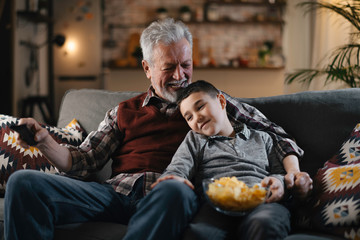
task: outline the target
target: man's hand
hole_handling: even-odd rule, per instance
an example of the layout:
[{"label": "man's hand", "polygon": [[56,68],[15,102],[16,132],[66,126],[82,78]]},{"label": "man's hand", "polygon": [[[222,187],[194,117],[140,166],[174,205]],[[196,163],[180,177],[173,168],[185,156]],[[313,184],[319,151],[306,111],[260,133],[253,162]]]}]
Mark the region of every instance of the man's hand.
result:
[{"label": "man's hand", "polygon": [[188,180],[184,178],[174,175],[168,175],[166,176],[165,176],[161,178],[157,179],[157,181],[151,185],[151,188],[153,188],[159,183],[166,180],[173,179],[184,183],[192,189],[194,190],[194,187],[192,183]]},{"label": "man's hand", "polygon": [[294,196],[299,198],[300,199],[305,199],[310,194],[312,189],[313,189],[313,181],[310,177],[308,173],[304,172],[290,172],[285,175],[285,182],[287,189],[291,189],[293,192]]},{"label": "man's hand", "polygon": [[[44,143],[48,137],[51,137],[46,129],[40,126],[40,125],[35,119],[29,118],[23,118],[19,120],[19,125],[26,125],[28,129],[30,129],[34,134],[34,139],[37,143],[37,147],[39,145],[45,144]],[[20,135],[16,132],[15,135],[16,140],[17,138],[17,144],[26,149],[30,147],[23,139],[22,140]]]},{"label": "man's hand", "polygon": [[[59,144],[54,140],[46,129],[40,126],[40,125],[35,119],[29,118],[23,118],[19,120],[19,125],[25,124],[34,134],[34,139],[37,143],[35,146],[39,149],[46,158],[56,167],[61,171],[65,171],[65,172],[70,170],[72,166],[72,158],[70,152],[68,148]],[[24,148],[29,148],[30,146],[26,142],[21,139],[17,133],[16,139],[17,137],[17,143]]]},{"label": "man's hand", "polygon": [[274,177],[266,177],[261,181],[261,185],[264,187],[268,187],[271,193],[270,197],[266,199],[266,201],[267,203],[280,201],[283,198],[284,194],[284,187],[281,181],[278,179]]},{"label": "man's hand", "polygon": [[285,176],[285,184],[287,188],[287,189],[292,190],[293,195],[298,198],[302,200],[309,196],[313,187],[313,182],[308,173],[300,171],[298,159],[296,155],[287,155],[283,160],[284,167],[287,173]]}]

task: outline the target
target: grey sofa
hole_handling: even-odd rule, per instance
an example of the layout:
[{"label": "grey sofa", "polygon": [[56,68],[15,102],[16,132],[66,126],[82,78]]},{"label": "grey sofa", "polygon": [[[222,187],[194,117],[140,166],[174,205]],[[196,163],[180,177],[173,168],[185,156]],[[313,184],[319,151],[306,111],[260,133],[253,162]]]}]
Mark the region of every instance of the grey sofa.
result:
[{"label": "grey sofa", "polygon": [[[331,157],[339,148],[343,141],[349,134],[353,128],[360,120],[360,89],[343,89],[339,90],[308,92],[304,92],[293,94],[261,98],[241,99],[256,107],[274,122],[281,126],[296,139],[298,143],[305,151],[305,155],[301,162],[301,169],[308,172],[313,176],[318,168],[322,167],[323,163]],[[88,132],[95,130],[103,118],[106,111],[120,102],[138,94],[134,92],[113,92],[101,90],[84,89],[80,90],[70,90],[64,96],[60,110],[57,127],[63,127],[74,118],[78,119],[83,128]],[[107,222],[91,222],[57,226],[55,235],[55,239],[79,239],[120,239],[126,233],[126,226],[120,224]],[[304,232],[293,232],[286,240],[307,239],[337,239],[336,237],[322,233],[302,231]],[[185,234],[184,239],[197,239],[202,230],[193,223],[191,228]],[[110,176],[110,163],[100,173],[94,176],[92,180],[101,181]],[[194,223],[209,216],[207,210],[203,209],[194,219]],[[1,198],[0,211],[3,212],[3,203]]]}]

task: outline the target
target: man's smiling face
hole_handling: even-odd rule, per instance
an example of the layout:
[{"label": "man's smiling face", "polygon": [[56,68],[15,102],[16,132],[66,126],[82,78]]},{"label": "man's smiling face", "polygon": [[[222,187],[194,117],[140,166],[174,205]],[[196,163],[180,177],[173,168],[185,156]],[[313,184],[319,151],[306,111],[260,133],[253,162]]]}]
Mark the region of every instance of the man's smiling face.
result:
[{"label": "man's smiling face", "polygon": [[143,67],[147,76],[150,80],[156,94],[160,97],[170,102],[176,102],[177,96],[177,91],[181,88],[185,87],[191,82],[193,70],[192,55],[191,44],[184,38],[177,42],[167,45],[160,43],[156,45],[153,50],[152,65],[150,65],[147,61],[143,60]]}]

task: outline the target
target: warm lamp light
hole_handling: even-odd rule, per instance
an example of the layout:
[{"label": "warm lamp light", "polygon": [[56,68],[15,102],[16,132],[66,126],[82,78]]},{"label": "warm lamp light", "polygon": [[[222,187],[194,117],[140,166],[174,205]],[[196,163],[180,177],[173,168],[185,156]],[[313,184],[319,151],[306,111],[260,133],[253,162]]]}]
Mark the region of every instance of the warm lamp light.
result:
[{"label": "warm lamp light", "polygon": [[69,52],[70,54],[75,52],[76,50],[76,43],[74,41],[70,40],[69,40],[65,46],[65,48],[68,54]]}]

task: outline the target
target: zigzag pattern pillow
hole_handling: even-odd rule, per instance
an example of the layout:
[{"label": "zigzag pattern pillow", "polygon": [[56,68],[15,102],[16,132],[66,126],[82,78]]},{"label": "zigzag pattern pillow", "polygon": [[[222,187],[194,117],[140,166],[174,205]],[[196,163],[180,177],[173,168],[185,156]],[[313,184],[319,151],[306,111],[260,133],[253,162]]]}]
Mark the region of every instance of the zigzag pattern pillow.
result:
[{"label": "zigzag pattern pillow", "polygon": [[312,198],[307,205],[298,210],[298,215],[296,220],[304,227],[317,230],[329,234],[333,234],[345,239],[360,239],[360,124],[357,124],[348,138],[344,142],[336,155],[326,162],[323,168],[319,169],[317,173],[314,177],[314,193]]},{"label": "zigzag pattern pillow", "polygon": [[[29,149],[25,149],[16,144],[15,132],[8,127],[11,125],[18,124],[19,119],[11,116],[0,114],[0,194],[4,194],[6,186],[6,183],[10,175],[14,172],[21,169],[31,169],[51,173],[57,173],[56,169],[50,164],[38,148],[34,147],[30,147]],[[81,144],[86,135],[85,131],[81,127],[77,120],[73,119],[64,129],[46,125],[41,125],[47,129],[52,137],[59,143],[64,143],[74,145],[76,146]]]},{"label": "zigzag pattern pillow", "polygon": [[329,162],[340,165],[345,165],[349,164],[358,163],[360,162],[360,123],[358,123],[352,131],[349,137],[345,140],[337,154],[332,158],[327,162]]},{"label": "zigzag pattern pillow", "polygon": [[342,237],[346,239],[360,239],[360,164],[338,165],[328,162],[324,168],[320,169],[314,178],[315,188],[315,198],[316,200],[312,210],[313,214],[310,221],[313,228]]}]

